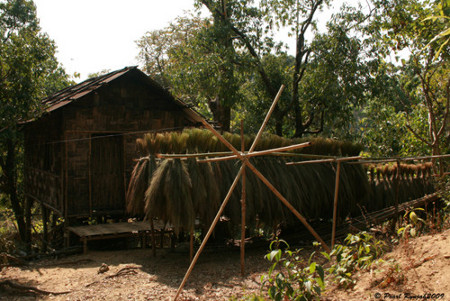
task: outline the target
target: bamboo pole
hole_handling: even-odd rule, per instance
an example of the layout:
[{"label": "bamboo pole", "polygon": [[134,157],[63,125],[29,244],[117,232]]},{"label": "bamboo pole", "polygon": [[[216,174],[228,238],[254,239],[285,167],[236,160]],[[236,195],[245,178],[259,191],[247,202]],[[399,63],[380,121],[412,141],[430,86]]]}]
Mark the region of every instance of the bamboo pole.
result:
[{"label": "bamboo pole", "polygon": [[358,162],[352,162],[348,164],[360,164],[377,163],[392,162],[396,162],[397,160],[404,161],[408,161],[423,160],[437,158],[450,158],[450,154],[445,154],[447,155],[442,155],[424,156],[414,157],[394,158],[383,158],[379,159],[375,158],[368,158],[364,160],[362,160]]},{"label": "bamboo pole", "polygon": [[303,224],[316,239],[321,243],[323,247],[327,252],[331,251],[327,244],[324,241],[315,231],[309,224],[306,220],[289,202],[262,174],[248,161],[244,159],[244,164],[254,172],[256,176],[261,179],[261,180],[283,203]]},{"label": "bamboo pole", "polygon": [[[160,159],[166,159],[164,158],[175,159],[184,159],[189,158],[208,157],[229,156],[233,155],[233,151],[226,151],[222,152],[209,152],[205,153],[187,154],[156,154],[155,156]],[[311,154],[293,153],[286,153],[274,151],[266,155],[296,157],[314,158],[325,159],[336,159],[336,156],[318,155]],[[149,159],[148,155],[147,157],[142,157],[138,159],[133,159],[134,163],[141,160]],[[248,153],[247,151],[243,153]],[[255,153],[257,152],[252,152]]]},{"label": "bamboo pole", "polygon": [[[210,129],[213,134],[221,141],[231,150],[235,153],[238,158],[260,178],[263,182],[283,203],[303,224],[310,232],[322,245],[327,252],[330,252],[331,250],[323,240],[315,231],[309,224],[306,220],[289,202],[264,176],[258,171],[254,165],[249,162],[245,155],[240,153],[224,138],[208,123],[205,121],[201,121],[205,126]],[[253,151],[252,149],[256,145],[258,137],[254,141],[252,146],[249,151],[249,153]]]},{"label": "bamboo pole", "polygon": [[248,161],[247,156],[252,153],[265,127],[270,116],[274,109],[284,87],[283,85],[276,97],[251,147],[247,155],[241,153],[236,149],[212,127],[209,123],[204,120],[202,120],[203,125],[207,128],[228,148],[244,163],[241,167],[220,208],[203,241],[200,247],[191,263],[187,272],[184,277],[182,282],[176,293],[174,300],[176,300],[180,294],[198,259],[205,245],[217,223],[228,201],[244,170],[245,166],[249,167],[272,191],[297,217],[307,228],[322,244],[325,249],[329,252],[330,250],[326,244],[308,223],[304,217],[292,206],[270,182]]},{"label": "bamboo pole", "polygon": [[335,243],[336,230],[337,212],[338,195],[339,191],[340,175],[341,161],[337,161],[336,177],[335,182],[334,204],[333,211],[333,218],[332,233],[331,248],[333,248]]},{"label": "bamboo pole", "polygon": [[300,165],[318,163],[339,162],[349,161],[353,160],[357,160],[363,158],[360,156],[351,156],[353,157],[332,158],[328,159],[312,160],[297,162],[289,162],[285,164],[287,165]]},{"label": "bamboo pole", "polygon": [[253,152],[256,146],[256,145],[260,138],[266,126],[268,121],[278,102],[285,87],[286,86],[282,85],[279,90],[263,122],[263,123],[260,128],[250,149],[249,148],[249,153]]},{"label": "bamboo pole", "polygon": [[[242,151],[241,155],[245,155],[245,157],[251,157],[265,155],[269,155],[276,152],[280,152],[285,151],[298,149],[310,146],[311,145],[310,141],[305,143],[297,144],[289,146],[260,151],[250,152],[246,153]],[[216,158],[212,158],[200,160],[197,161],[200,163],[215,162],[236,159],[239,157],[237,155],[233,155],[231,156],[222,157]]]},{"label": "bamboo pole", "polygon": [[395,176],[395,209],[397,215],[398,213],[399,195],[399,193],[400,177],[401,167],[400,160],[397,160],[397,172]]},{"label": "bamboo pole", "polygon": [[239,171],[235,178],[235,179],[230,188],[212,223],[210,227],[194,257],[178,289],[174,300],[177,300],[184,286],[194,267],[198,259],[206,244],[223,212],[236,186],[239,181],[243,171],[244,167],[242,166]]},{"label": "bamboo pole", "polygon": [[[245,276],[245,242],[246,220],[246,173],[245,166],[243,166],[242,179],[242,184],[241,207],[241,239],[240,250],[241,270],[241,276]],[[243,124],[243,120],[241,120],[241,151],[244,152],[245,150],[245,144]]]},{"label": "bamboo pole", "polygon": [[209,156],[207,157],[220,156],[224,156],[234,154],[230,151],[226,151],[224,152],[210,152],[206,153],[186,154],[156,154],[154,155],[158,158],[164,159],[166,158],[175,159],[194,158],[200,157],[204,157]]}]

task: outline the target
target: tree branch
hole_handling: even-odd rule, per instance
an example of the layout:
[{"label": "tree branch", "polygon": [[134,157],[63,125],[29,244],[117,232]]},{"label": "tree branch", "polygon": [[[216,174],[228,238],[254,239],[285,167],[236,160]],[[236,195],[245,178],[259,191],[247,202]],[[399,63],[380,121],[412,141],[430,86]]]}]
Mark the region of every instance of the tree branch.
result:
[{"label": "tree branch", "polygon": [[406,127],[413,133],[413,134],[416,138],[420,140],[426,144],[431,147],[432,146],[432,142],[431,144],[430,142],[426,140],[422,137],[413,129],[411,127],[408,123],[407,121]]},{"label": "tree branch", "polygon": [[[322,110],[321,113],[321,117],[320,128],[314,131],[304,131],[304,133],[309,134],[317,134],[323,132],[324,124],[324,110]],[[309,124],[308,127],[310,126]]]}]

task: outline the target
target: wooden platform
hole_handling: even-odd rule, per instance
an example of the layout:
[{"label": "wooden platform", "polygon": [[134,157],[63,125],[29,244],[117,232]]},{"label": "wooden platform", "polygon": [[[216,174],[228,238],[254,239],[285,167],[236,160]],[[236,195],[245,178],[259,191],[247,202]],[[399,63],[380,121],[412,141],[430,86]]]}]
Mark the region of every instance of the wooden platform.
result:
[{"label": "wooden platform", "polygon": [[[142,245],[145,248],[146,242],[147,233],[151,233],[151,226],[149,222],[121,222],[123,223],[102,224],[71,227],[66,228],[70,232],[71,232],[80,237],[80,239],[83,243],[83,249],[84,253],[87,253],[87,242],[91,240],[98,240],[115,238],[124,237],[137,236],[141,238],[143,242]],[[162,229],[157,229],[160,231]]]}]

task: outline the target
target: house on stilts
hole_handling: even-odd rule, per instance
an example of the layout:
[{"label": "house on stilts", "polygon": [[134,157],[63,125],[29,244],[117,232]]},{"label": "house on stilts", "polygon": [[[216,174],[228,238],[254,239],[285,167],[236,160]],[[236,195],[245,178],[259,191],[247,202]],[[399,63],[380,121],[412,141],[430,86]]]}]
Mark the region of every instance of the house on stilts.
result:
[{"label": "house on stilts", "polygon": [[49,213],[56,217],[63,217],[66,226],[75,225],[80,219],[105,217],[118,219],[126,217],[125,206],[126,187],[134,164],[133,159],[140,157],[134,140],[145,132],[182,130],[187,127],[194,127],[201,124],[202,117],[182,102],[176,99],[166,90],[136,67],[126,68],[90,79],[62,90],[42,100],[46,112],[39,118],[29,122],[24,126],[25,148],[25,165],[24,176],[26,197],[30,200],[42,204],[44,219],[48,219]]}]

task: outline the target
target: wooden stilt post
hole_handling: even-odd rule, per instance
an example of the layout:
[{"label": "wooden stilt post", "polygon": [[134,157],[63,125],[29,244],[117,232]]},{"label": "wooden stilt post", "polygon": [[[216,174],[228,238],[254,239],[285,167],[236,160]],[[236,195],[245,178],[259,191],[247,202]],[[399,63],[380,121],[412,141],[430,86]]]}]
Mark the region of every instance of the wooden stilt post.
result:
[{"label": "wooden stilt post", "polygon": [[[245,243],[246,221],[246,175],[245,166],[243,167],[242,176],[242,184],[241,207],[241,239],[240,250],[241,270],[241,276],[245,276]],[[243,120],[241,120],[241,151],[244,152],[245,150],[245,144],[243,124]]]},{"label": "wooden stilt post", "polygon": [[339,190],[340,176],[340,172],[341,162],[337,161],[336,173],[335,186],[334,198],[333,217],[332,234],[331,247],[332,249],[335,243],[336,228],[337,214],[337,210],[338,196]]},{"label": "wooden stilt post", "polygon": [[45,252],[47,251],[48,233],[48,210],[44,205],[42,201],[41,204],[41,208],[43,227],[42,248],[42,251]]},{"label": "wooden stilt post", "polygon": [[29,197],[26,197],[25,200],[25,207],[24,211],[25,215],[26,235],[26,248],[27,252],[30,252],[31,250],[31,242],[32,238],[31,236],[32,232],[31,231],[32,227],[31,220],[31,209],[33,200]]},{"label": "wooden stilt post", "polygon": [[178,300],[177,299],[181,292],[196,263],[207,242],[213,231],[228,202],[231,197],[233,191],[240,179],[244,167],[242,166],[239,171],[227,194],[214,219],[210,227],[194,257],[178,289],[174,300]]},{"label": "wooden stilt post", "polygon": [[396,225],[399,220],[401,220],[398,213],[399,213],[399,208],[398,210],[399,204],[399,194],[400,178],[401,166],[400,161],[398,158],[396,162],[397,166],[397,172],[395,176],[395,217],[392,227],[393,232],[395,232]]},{"label": "wooden stilt post", "polygon": [[156,244],[155,231],[154,227],[153,218],[150,218],[151,233],[152,247],[152,251],[153,257],[156,257]]},{"label": "wooden stilt post", "polygon": [[398,159],[396,163],[397,163],[397,172],[395,176],[395,210],[396,216],[398,213],[399,195],[400,174],[401,170],[400,160]]}]

